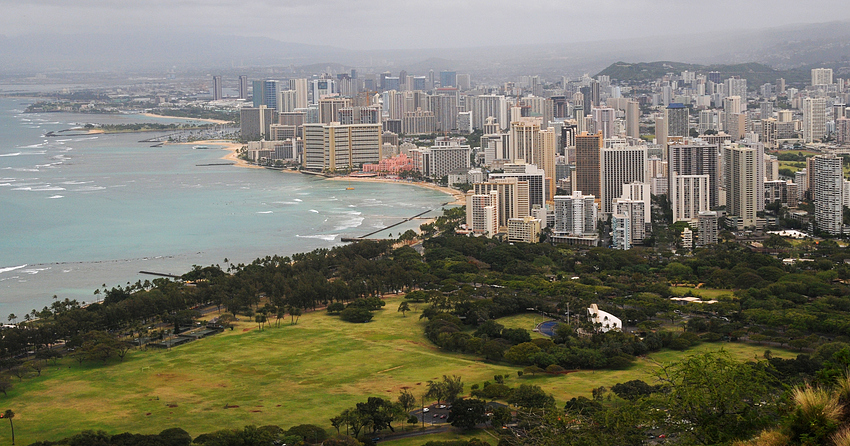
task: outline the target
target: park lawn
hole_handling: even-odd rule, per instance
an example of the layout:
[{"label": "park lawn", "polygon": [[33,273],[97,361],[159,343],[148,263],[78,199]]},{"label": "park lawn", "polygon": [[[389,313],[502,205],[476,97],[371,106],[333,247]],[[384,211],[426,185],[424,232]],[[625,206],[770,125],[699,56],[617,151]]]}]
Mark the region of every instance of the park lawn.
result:
[{"label": "park lawn", "polygon": [[458,429],[453,429],[446,432],[422,435],[414,437],[399,439],[389,439],[380,441],[379,445],[392,446],[419,446],[431,441],[451,441],[462,440],[467,441],[476,438],[494,446],[498,444],[498,440],[489,433],[481,429],[475,429],[470,431],[466,431]]},{"label": "park lawn", "polygon": [[551,320],[551,318],[548,318],[537,313],[523,313],[497,319],[495,321],[507,328],[513,329],[520,328],[528,330],[532,339],[548,337],[540,333],[532,331],[539,324]]},{"label": "park lawn", "polygon": [[[804,162],[783,161],[779,161],[779,169],[787,168],[788,169],[795,173],[800,170],[806,167]],[[802,166],[799,165],[802,164]]]},{"label": "park lawn", "polygon": [[813,151],[807,150],[779,150],[775,151],[771,151],[770,154],[791,154],[796,155],[801,153],[805,156],[812,156],[822,154],[822,152]]},{"label": "park lawn", "polygon": [[703,287],[699,288],[682,286],[671,286],[670,289],[672,293],[678,296],[684,296],[689,290],[693,296],[708,299],[716,299],[722,296],[733,296],[733,290],[729,289],[721,289],[707,288]]},{"label": "park lawn", "polygon": [[[680,352],[660,352],[639,360],[631,369],[622,371],[582,371],[560,376],[516,377],[519,368],[489,363],[473,356],[440,351],[425,338],[418,312],[408,312],[406,317],[394,310],[401,299],[393,297],[369,324],[349,324],[321,311],[303,315],[296,326],[282,320],[280,326],[258,330],[256,324],[242,321],[232,330],[166,351],[152,349],[130,353],[123,362],[79,364],[69,358],[42,370],[42,376],[15,382],[4,402],[15,414],[16,437],[23,445],[39,440],[57,440],[87,429],[111,432],[156,433],[171,427],[183,427],[193,436],[225,428],[273,424],[286,428],[303,423],[317,424],[333,432],[328,419],[372,395],[395,400],[401,389],[408,386],[418,398],[425,392],[427,380],[437,380],[443,375],[459,375],[467,386],[493,379],[494,374],[508,374],[508,384],[535,383],[554,395],[559,406],[573,396],[590,395],[591,389],[633,379],[647,379],[658,362],[669,362],[684,354]],[[726,348],[745,360],[762,354],[766,348],[735,344],[706,344],[703,348]]]}]

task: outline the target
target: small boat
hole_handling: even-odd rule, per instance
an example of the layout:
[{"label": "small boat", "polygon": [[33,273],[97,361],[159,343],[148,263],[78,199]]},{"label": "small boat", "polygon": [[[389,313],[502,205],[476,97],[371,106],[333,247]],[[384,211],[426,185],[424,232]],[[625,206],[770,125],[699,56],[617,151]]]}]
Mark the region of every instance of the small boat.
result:
[{"label": "small boat", "polygon": [[203,150],[210,149],[210,147],[205,145],[197,145],[192,147],[194,148],[192,149],[199,150]]},{"label": "small boat", "polygon": [[346,190],[353,190],[356,188],[352,187],[346,187]]}]

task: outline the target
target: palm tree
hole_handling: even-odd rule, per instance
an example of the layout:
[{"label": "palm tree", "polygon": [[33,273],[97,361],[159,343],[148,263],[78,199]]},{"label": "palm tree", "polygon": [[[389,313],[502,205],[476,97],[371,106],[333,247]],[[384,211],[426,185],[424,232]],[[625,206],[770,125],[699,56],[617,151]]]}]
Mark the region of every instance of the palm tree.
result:
[{"label": "palm tree", "polygon": [[15,414],[12,410],[6,410],[1,416],[0,414],[0,418],[5,418],[9,419],[10,423],[11,431],[12,445],[15,445],[14,428],[12,420]]}]

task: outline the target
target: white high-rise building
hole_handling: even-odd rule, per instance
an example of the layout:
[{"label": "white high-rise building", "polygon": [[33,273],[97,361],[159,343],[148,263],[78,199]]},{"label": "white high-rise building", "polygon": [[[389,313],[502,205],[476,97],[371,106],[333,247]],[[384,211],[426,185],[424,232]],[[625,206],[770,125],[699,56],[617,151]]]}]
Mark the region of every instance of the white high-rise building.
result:
[{"label": "white high-rise building", "polygon": [[499,213],[498,209],[499,203],[498,190],[493,189],[484,194],[476,194],[471,191],[468,192],[466,198],[466,222],[467,228],[477,234],[481,234],[487,237],[492,237],[498,232],[499,224],[498,219]]},{"label": "white high-rise building", "polygon": [[507,99],[502,95],[479,95],[481,96],[471,97],[471,107],[468,109],[472,111],[473,127],[477,129],[481,129],[486,121],[488,117],[493,117],[502,129],[506,129],[510,123],[508,115]]},{"label": "white high-rise building", "polygon": [[613,200],[621,196],[624,184],[635,182],[644,183],[646,179],[647,146],[628,146],[622,145],[612,148],[603,148],[601,152],[600,167],[601,191],[601,211],[606,214],[612,212]]},{"label": "white high-rise building", "polygon": [[674,171],[670,178],[668,194],[673,214],[673,222],[690,221],[696,218],[700,211],[706,211],[710,209],[710,182],[709,175],[680,175]]},{"label": "white high-rise building", "polygon": [[803,99],[803,136],[806,143],[811,143],[817,140],[822,140],[826,134],[826,102],[825,98],[814,98],[808,97]]},{"label": "white high-rise building", "polygon": [[833,83],[833,70],[830,68],[816,68],[811,70],[811,82],[812,86],[818,86],[829,85]]},{"label": "white high-rise building", "polygon": [[616,119],[616,114],[614,108],[601,107],[592,109],[593,123],[594,126],[593,133],[602,131],[604,140],[616,136],[614,124]]},{"label": "white high-rise building", "polygon": [[696,246],[701,247],[717,243],[718,237],[718,219],[717,212],[713,211],[703,211],[698,213],[698,230]]},{"label": "white high-rise building", "polygon": [[555,221],[553,232],[557,234],[574,235],[593,235],[596,231],[596,224],[598,217],[597,207],[594,195],[582,195],[581,191],[574,191],[572,195],[563,196],[559,195],[554,197]]},{"label": "white high-rise building", "polygon": [[843,221],[843,202],[842,198],[843,186],[843,180],[842,159],[833,155],[818,155],[813,158],[814,182],[812,195],[815,207],[815,221],[818,229],[834,235],[841,234]]},{"label": "white high-rise building", "polygon": [[[296,93],[296,108],[307,108],[309,104],[308,101],[308,79],[290,79],[290,90],[294,90]],[[319,102],[317,98],[316,103]]]},{"label": "white high-rise building", "polygon": [[734,113],[741,113],[746,111],[747,95],[747,79],[742,79],[730,78],[724,81],[724,89],[726,97],[733,96],[738,96],[741,101],[738,109]]},{"label": "white high-rise building", "polygon": [[515,178],[520,181],[524,181],[528,183],[528,210],[525,215],[517,215],[517,217],[522,217],[528,214],[534,205],[543,206],[547,200],[545,184],[545,171],[532,164],[524,164],[506,163],[502,173],[491,173],[489,177],[492,180],[507,178]]},{"label": "white high-rise building", "polygon": [[356,168],[365,163],[378,163],[382,158],[382,124],[362,124],[342,125],[337,122],[326,124],[307,124],[303,125],[304,151],[303,165],[305,169],[337,171]]},{"label": "white high-rise building", "polygon": [[629,222],[629,245],[640,243],[646,238],[646,221],[644,216],[646,213],[646,207],[644,202],[640,201],[621,199],[615,199],[613,211],[613,215],[623,215],[628,216]]},{"label": "white high-rise building", "polygon": [[528,201],[529,191],[528,182],[520,180],[513,178],[506,178],[490,179],[486,182],[473,184],[473,189],[469,192],[477,195],[488,194],[494,190],[498,192],[497,196],[498,200],[497,204],[498,224],[500,228],[508,226],[508,220],[511,218],[524,217],[530,215]]}]

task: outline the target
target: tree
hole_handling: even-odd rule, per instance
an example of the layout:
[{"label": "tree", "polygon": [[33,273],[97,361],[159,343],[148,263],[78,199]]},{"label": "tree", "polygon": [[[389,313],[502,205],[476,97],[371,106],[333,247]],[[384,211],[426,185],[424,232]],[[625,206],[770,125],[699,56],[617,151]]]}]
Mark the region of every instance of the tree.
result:
[{"label": "tree", "polygon": [[482,423],[487,421],[486,412],[486,405],[485,401],[478,399],[466,399],[460,398],[454,402],[447,420],[453,426],[469,430],[474,428],[477,424]]},{"label": "tree", "polygon": [[720,351],[690,356],[683,360],[661,368],[656,375],[666,388],[663,403],[671,421],[671,427],[692,441],[703,444],[727,443],[737,439],[750,437],[779,417],[775,400],[779,383],[761,367],[732,359],[728,353]]},{"label": "tree", "polygon": [[554,398],[551,394],[547,394],[540,386],[526,384],[522,384],[517,388],[515,388],[511,395],[507,400],[509,404],[525,409],[544,408],[554,406]]},{"label": "tree", "polygon": [[4,378],[0,378],[0,392],[1,392],[6,396],[7,396],[7,392],[12,388],[12,383]]},{"label": "tree", "polygon": [[651,395],[655,389],[654,387],[641,380],[632,380],[624,383],[615,384],[611,389],[618,397],[628,400],[635,400],[641,397]]},{"label": "tree", "polygon": [[448,403],[453,404],[463,392],[464,385],[461,380],[461,377],[454,375],[450,377],[443,375],[444,391],[444,398]]},{"label": "tree", "polygon": [[397,311],[400,312],[402,312],[404,317],[406,317],[405,313],[406,311],[410,311],[410,307],[408,302],[407,301],[403,301],[399,306]]},{"label": "tree", "polygon": [[494,427],[499,427],[504,426],[508,424],[513,420],[513,416],[510,409],[504,406],[498,406],[493,410],[493,414],[491,418],[491,422]]},{"label": "tree", "polygon": [[414,395],[408,390],[404,389],[398,397],[398,403],[401,405],[405,412],[409,412],[415,407],[416,403],[416,399]]},{"label": "tree", "polygon": [[5,418],[9,420],[11,429],[11,433],[12,445],[16,444],[15,443],[14,428],[12,420],[13,419],[15,415],[13,411],[11,410],[6,410],[0,417]]}]

